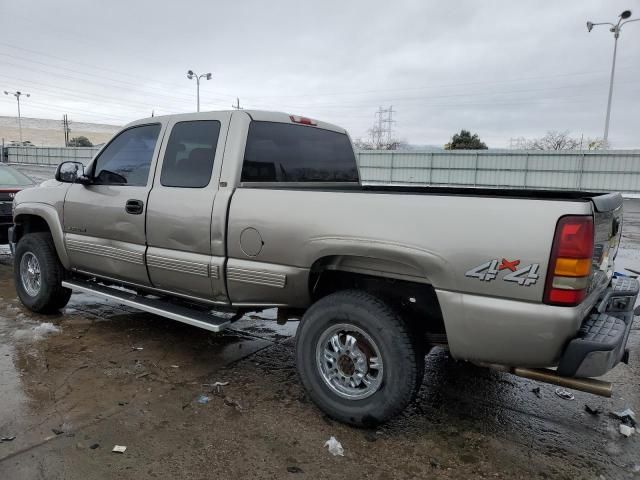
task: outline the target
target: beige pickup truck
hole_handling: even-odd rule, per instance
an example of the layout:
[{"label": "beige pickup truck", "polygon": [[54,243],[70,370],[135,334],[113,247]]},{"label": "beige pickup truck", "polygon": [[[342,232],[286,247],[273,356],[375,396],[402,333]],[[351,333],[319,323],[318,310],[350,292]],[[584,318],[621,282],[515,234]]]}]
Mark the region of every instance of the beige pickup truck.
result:
[{"label": "beige pickup truck", "polygon": [[84,291],[217,333],[248,311],[277,307],[280,320],[301,318],[296,341],[298,370],[303,385],[318,406],[336,419],[356,425],[375,425],[397,415],[414,398],[422,382],[425,355],[433,346],[447,347],[452,357],[518,375],[609,396],[612,384],[594,379],[628,358],[627,344],[639,282],[629,277],[616,278],[612,271],[621,233],[622,196],[582,192],[360,185],[355,154],[345,129],[326,123],[283,113],[255,111],[225,111],[149,118],[131,123],[107,143],[88,166],[68,161],[58,167],[55,179],[17,194],[13,205],[16,290],[23,304],[35,312],[50,312],[64,308],[73,290]]}]

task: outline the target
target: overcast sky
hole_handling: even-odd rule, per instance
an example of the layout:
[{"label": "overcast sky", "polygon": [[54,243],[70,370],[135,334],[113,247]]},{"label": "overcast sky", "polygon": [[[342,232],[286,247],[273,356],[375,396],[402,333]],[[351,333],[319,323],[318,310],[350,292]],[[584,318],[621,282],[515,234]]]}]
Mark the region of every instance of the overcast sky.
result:
[{"label": "overcast sky", "polygon": [[[442,145],[461,127],[476,132],[491,147],[508,147],[510,138],[540,136],[548,130],[570,130],[575,136],[602,137],[614,37],[604,26],[587,33],[586,20],[615,22],[620,11],[630,8],[640,19],[640,0],[505,1],[376,1],[298,0],[172,1],[0,0],[0,90],[21,90],[32,95],[21,104],[25,117],[60,118],[67,112],[72,120],[121,125],[148,115],[195,111],[195,82],[186,79],[185,71],[212,72],[214,78],[201,84],[201,110],[228,109],[238,96],[242,107],[287,111],[336,123],[346,127],[354,138],[366,136],[379,106],[394,105],[395,135],[412,143]],[[640,147],[640,21],[626,25],[620,37],[610,135],[614,148]],[[0,115],[16,115],[16,99],[0,94]]]}]

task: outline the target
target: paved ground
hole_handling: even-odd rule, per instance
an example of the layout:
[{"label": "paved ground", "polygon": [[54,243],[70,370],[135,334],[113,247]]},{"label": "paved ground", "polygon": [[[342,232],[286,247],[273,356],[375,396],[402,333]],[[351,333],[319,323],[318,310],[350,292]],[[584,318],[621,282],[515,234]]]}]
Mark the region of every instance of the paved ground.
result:
[{"label": "paved ground", "polygon": [[[427,369],[418,401],[403,416],[376,430],[357,430],[329,420],[307,400],[295,376],[292,336],[297,325],[276,326],[272,311],[243,318],[230,332],[216,335],[83,295],[75,295],[62,315],[46,317],[28,313],[15,298],[11,265],[0,262],[0,437],[15,436],[13,441],[0,443],[0,479],[207,478],[363,478],[382,479],[427,478],[640,478],[640,433],[626,439],[618,433],[618,422],[606,414],[629,406],[640,414],[640,329],[637,323],[630,339],[631,365],[620,365],[605,378],[615,383],[616,396],[608,400],[575,391],[575,401],[562,400],[554,394],[555,388],[455,362],[442,350],[435,350],[427,357]],[[640,201],[628,202],[620,267],[640,268]],[[345,457],[332,457],[322,445],[332,434],[344,445]],[[585,402],[605,413],[594,417],[584,411]],[[128,446],[124,455],[110,452],[115,444]],[[217,390],[212,385],[216,382],[230,382]],[[209,397],[208,404],[197,401],[203,394]],[[539,385],[539,396],[530,390]]]}]

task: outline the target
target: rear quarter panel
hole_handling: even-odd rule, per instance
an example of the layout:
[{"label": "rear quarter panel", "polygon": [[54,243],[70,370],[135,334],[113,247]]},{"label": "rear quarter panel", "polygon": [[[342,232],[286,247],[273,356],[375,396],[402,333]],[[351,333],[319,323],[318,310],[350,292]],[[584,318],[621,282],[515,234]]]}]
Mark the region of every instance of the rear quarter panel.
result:
[{"label": "rear quarter panel", "polygon": [[[233,196],[229,214],[228,251],[231,265],[234,259],[253,262],[256,269],[266,272],[285,266],[308,270],[316,260],[329,255],[348,255],[393,261],[406,266],[406,272],[416,280],[431,284],[437,289],[536,302],[541,302],[551,245],[557,220],[564,214],[591,214],[590,202],[459,196],[330,191],[298,189],[238,188]],[[494,259],[500,264],[502,260],[519,261],[516,268],[537,265],[537,280],[525,285],[503,280],[511,271],[507,269],[500,270],[494,279],[482,279],[466,275],[470,270]],[[242,232],[249,227],[258,231],[264,244],[258,255],[249,256],[242,250],[240,239]],[[301,290],[299,285],[291,289],[292,294]]]},{"label": "rear quarter panel", "polygon": [[[541,304],[551,247],[557,221],[564,214],[592,214],[590,202],[440,195],[391,194],[290,189],[239,188],[233,196],[230,209],[228,237],[229,267],[240,268],[244,277],[226,278],[231,301],[263,302],[305,307],[310,303],[308,282],[310,267],[322,257],[352,255],[349,266],[363,268],[369,273],[392,277],[400,273],[404,279],[431,284],[435,288],[443,315],[451,355],[455,358],[473,361],[537,367],[555,365],[567,339],[573,337],[589,307],[588,302],[572,309]],[[469,275],[469,271],[488,262],[502,263],[503,258],[517,270],[536,264],[537,279],[525,285],[504,279],[513,272],[507,268],[497,271],[494,279],[484,280]],[[258,254],[249,255],[242,249],[241,236],[249,228],[258,231],[263,244]]]}]

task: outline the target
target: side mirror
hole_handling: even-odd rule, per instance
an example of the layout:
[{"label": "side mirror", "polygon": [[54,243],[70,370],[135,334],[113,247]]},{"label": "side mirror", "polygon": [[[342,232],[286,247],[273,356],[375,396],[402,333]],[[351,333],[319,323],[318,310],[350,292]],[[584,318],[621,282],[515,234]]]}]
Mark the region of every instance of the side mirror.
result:
[{"label": "side mirror", "polygon": [[55,174],[55,179],[60,182],[67,183],[86,183],[87,179],[84,174],[84,166],[81,162],[67,161],[58,165]]}]

